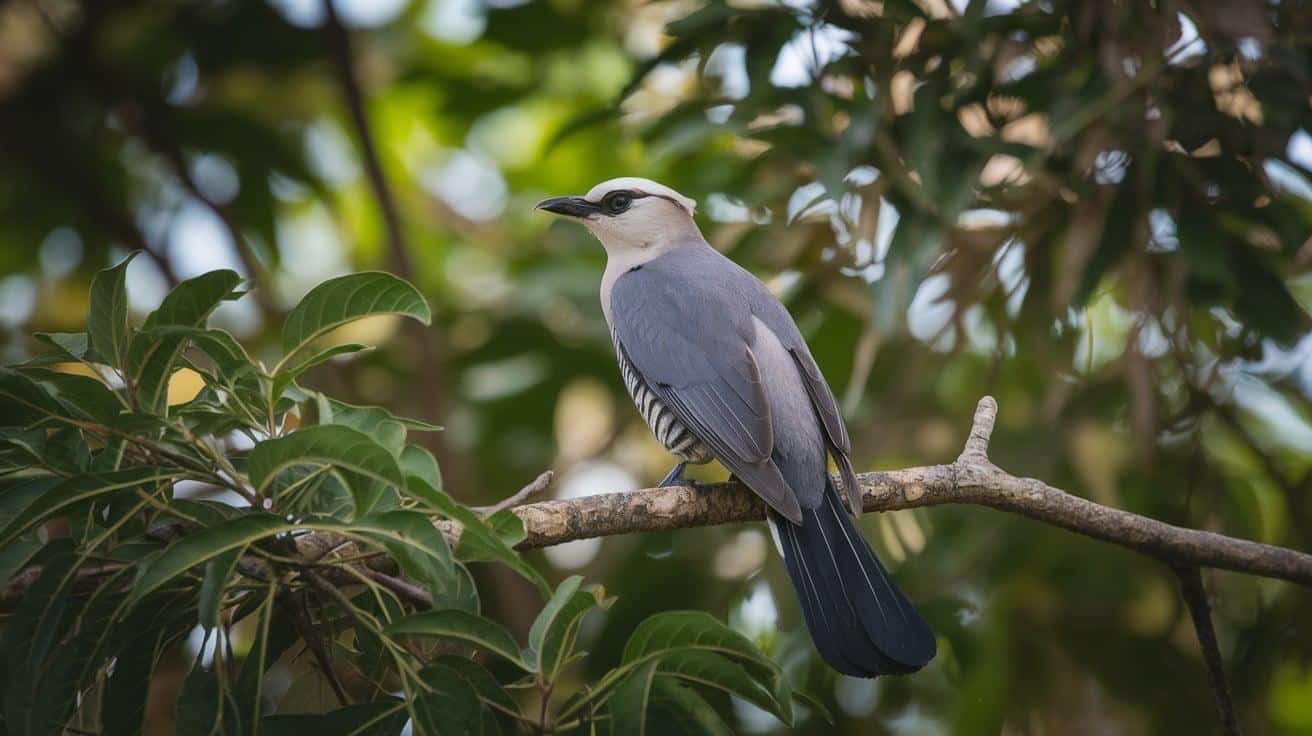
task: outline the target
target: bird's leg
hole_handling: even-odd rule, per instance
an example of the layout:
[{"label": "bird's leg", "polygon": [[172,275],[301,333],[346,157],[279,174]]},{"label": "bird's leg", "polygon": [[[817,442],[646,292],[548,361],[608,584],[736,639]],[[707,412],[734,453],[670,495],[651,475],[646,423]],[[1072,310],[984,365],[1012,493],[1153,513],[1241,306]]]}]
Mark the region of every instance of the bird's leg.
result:
[{"label": "bird's leg", "polygon": [[681,461],[671,469],[660,483],[658,487],[668,487],[680,485],[688,485],[689,482],[683,478],[683,474],[686,468],[687,462]]}]

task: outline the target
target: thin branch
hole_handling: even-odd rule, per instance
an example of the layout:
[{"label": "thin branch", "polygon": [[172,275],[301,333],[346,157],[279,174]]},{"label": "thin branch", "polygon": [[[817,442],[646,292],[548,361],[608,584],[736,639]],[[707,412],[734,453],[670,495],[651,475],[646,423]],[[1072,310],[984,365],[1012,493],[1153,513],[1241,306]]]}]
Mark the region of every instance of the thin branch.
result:
[{"label": "thin branch", "polygon": [[401,597],[407,599],[412,603],[423,608],[431,608],[435,605],[432,594],[417,585],[406,580],[365,566],[355,567],[359,572]]},{"label": "thin branch", "polygon": [[354,55],[349,32],[342,23],[337,13],[334,0],[323,0],[325,15],[324,29],[350,117],[360,148],[367,177],[382,214],[388,238],[390,258],[397,273],[408,278],[414,273],[409,247],[394,195],[384,172],[365,107],[364,95],[354,67]]},{"label": "thin branch", "polygon": [[503,510],[523,504],[527,499],[540,493],[549,488],[554,479],[554,471],[546,470],[531,482],[514,494],[491,506],[483,507],[475,507],[475,511],[484,516],[491,516]]},{"label": "thin branch", "polygon": [[1182,595],[1190,614],[1208,672],[1211,687],[1224,734],[1228,736],[1239,736],[1240,732],[1236,719],[1232,700],[1225,673],[1224,666],[1211,618],[1211,610],[1199,569],[1195,567],[1177,567],[1173,569],[1179,578]]},{"label": "thin branch", "polygon": [[[1172,525],[1083,499],[1034,479],[1015,477],[996,467],[987,457],[987,446],[998,407],[990,396],[980,401],[963,455],[950,464],[859,474],[865,511],[883,511],[951,504],[977,505],[1017,514],[1134,550],[1174,566],[1210,567],[1286,580],[1312,587],[1312,555],[1280,547]],[[764,519],[764,504],[745,487],[733,482],[685,487],[655,488],[546,501],[513,508],[522,521],[527,535],[518,549],[548,547],[579,539],[759,520]],[[438,521],[438,526],[454,541],[459,539],[459,525]]]}]

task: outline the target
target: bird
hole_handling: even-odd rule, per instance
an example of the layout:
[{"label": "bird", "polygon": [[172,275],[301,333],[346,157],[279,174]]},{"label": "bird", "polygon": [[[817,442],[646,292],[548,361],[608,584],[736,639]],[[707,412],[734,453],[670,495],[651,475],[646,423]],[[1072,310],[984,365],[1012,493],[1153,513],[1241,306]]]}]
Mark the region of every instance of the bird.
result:
[{"label": "bird", "polygon": [[[838,672],[855,677],[906,674],[919,670],[936,655],[935,634],[878,560],[854,521],[862,511],[861,492],[850,458],[851,440],[833,394],[789,312],[758,278],[709,245],[694,220],[696,202],[665,185],[643,178],[621,177],[598,183],[586,195],[553,197],[540,201],[535,208],[579,222],[600,241],[608,257],[600,287],[601,305],[626,389],[656,439],[679,460],[660,486],[692,483],[683,477],[686,467],[716,460],[768,505],[767,520],[800,603],[806,626],[821,657]],[[841,490],[827,471],[830,457],[839,471]]]}]

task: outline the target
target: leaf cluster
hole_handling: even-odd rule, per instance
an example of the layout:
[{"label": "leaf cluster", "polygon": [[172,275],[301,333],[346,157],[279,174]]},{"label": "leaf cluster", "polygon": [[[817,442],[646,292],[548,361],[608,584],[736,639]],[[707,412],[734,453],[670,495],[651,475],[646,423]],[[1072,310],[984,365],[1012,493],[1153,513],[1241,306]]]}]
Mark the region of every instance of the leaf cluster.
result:
[{"label": "leaf cluster", "polygon": [[[314,287],[288,315],[282,330],[282,354],[270,367],[252,358],[230,334],[207,326],[207,316],[221,302],[242,296],[238,274],[219,270],[180,283],[139,326],[131,321],[124,277],[130,258],[100,273],[93,282],[85,333],[41,335],[50,351],[24,363],[0,368],[0,564],[12,606],[3,630],[0,722],[9,733],[51,732],[67,726],[111,734],[140,732],[152,676],[183,651],[182,641],[199,636],[176,707],[178,733],[397,733],[407,721],[422,734],[545,732],[641,732],[656,714],[715,733],[728,730],[698,690],[717,690],[744,698],[789,722],[793,703],[778,667],[748,640],[704,613],[656,615],[634,633],[621,663],[597,682],[580,687],[571,679],[585,616],[610,605],[601,588],[571,577],[554,588],[513,549],[525,534],[518,518],[506,510],[485,518],[446,493],[436,459],[409,435],[441,429],[376,407],[351,405],[300,385],[303,372],[361,346],[332,343],[331,332],[348,322],[385,313],[428,323],[430,306],[410,284],[385,273],[358,273]],[[546,600],[523,647],[501,624],[483,615],[470,562],[499,561],[532,583]],[[334,707],[306,707],[303,694],[317,687],[332,692]],[[298,678],[285,695],[271,684],[275,671]],[[460,530],[456,544],[446,538],[435,520]],[[177,385],[197,379],[200,387],[181,393]]]}]

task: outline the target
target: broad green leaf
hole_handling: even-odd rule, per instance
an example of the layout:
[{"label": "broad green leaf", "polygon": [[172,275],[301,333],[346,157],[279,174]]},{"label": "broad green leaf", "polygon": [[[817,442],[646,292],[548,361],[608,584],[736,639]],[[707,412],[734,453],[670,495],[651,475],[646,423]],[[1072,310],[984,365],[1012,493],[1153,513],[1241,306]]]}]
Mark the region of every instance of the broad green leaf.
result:
[{"label": "broad green leaf", "polygon": [[804,707],[810,710],[831,726],[836,725],[837,721],[831,711],[818,696],[801,689],[793,689],[791,694],[794,699],[801,702]]},{"label": "broad green leaf", "polygon": [[483,713],[485,709],[473,685],[457,670],[442,664],[432,664],[419,673],[427,689],[417,692],[411,704],[413,716],[412,722],[416,736],[465,736],[483,734]]},{"label": "broad green leaf", "polygon": [[414,445],[407,445],[403,450],[399,459],[403,474],[407,476],[408,480],[412,478],[420,480],[429,487],[438,491],[442,491],[443,485],[439,466],[434,456],[427,449]]},{"label": "broad green leaf", "polygon": [[312,289],[287,316],[282,329],[284,357],[275,373],[312,342],[334,329],[354,320],[373,315],[392,314],[413,318],[425,324],[431,323],[431,309],[421,294],[412,286],[403,280],[384,272],[366,272],[339,277],[325,282]]},{"label": "broad green leaf", "polygon": [[404,702],[393,698],[386,698],[376,702],[354,705],[320,714],[277,715],[264,717],[261,722],[263,736],[303,736],[308,733],[317,736],[394,736],[402,731],[408,716]]},{"label": "broad green leaf", "polygon": [[26,372],[28,376],[53,392],[54,396],[66,406],[74,409],[78,418],[87,419],[107,425],[113,425],[118,414],[126,408],[121,399],[102,382],[89,376],[48,370],[35,370]]},{"label": "broad green leaf", "polygon": [[751,674],[741,665],[717,653],[701,649],[688,648],[672,650],[649,661],[657,663],[657,671],[660,675],[674,677],[699,686],[719,689],[729,694],[738,696],[773,714],[786,724],[790,724],[792,719],[790,694],[785,687],[773,691]]},{"label": "broad green leaf", "polygon": [[205,566],[205,571],[199,593],[198,614],[199,624],[207,630],[212,630],[218,626],[221,606],[228,582],[245,548],[243,547],[230,550],[208,561]]},{"label": "broad green leaf", "polygon": [[[272,582],[256,615],[257,626],[249,652],[243,660],[234,688],[235,698],[252,710],[263,709],[264,679],[267,671],[289,649],[299,640],[299,635],[292,621],[292,613],[278,606],[277,583]],[[252,723],[255,716],[252,712]]]},{"label": "broad green leaf", "polygon": [[233,271],[218,270],[184,281],[172,290],[131,340],[124,369],[125,376],[135,390],[142,411],[157,413],[166,410],[169,383],[181,352],[187,341],[185,333],[161,328],[203,328],[211,312],[223,301],[229,298],[242,278]]},{"label": "broad green leaf", "polygon": [[773,681],[782,680],[778,666],[756,647],[749,639],[703,611],[670,611],[654,615],[645,620],[634,630],[626,644],[622,661],[627,664],[661,651],[691,647],[728,656],[748,667],[758,679]]},{"label": "broad green leaf", "polygon": [[[506,711],[514,713],[519,711],[519,705],[515,700],[488,670],[471,659],[452,655],[444,655],[436,659],[432,664],[445,666],[458,672],[475,690],[482,701],[489,706],[495,706],[494,711],[495,722],[501,724],[507,730],[514,730],[514,725]],[[487,717],[484,721],[485,734],[489,732]],[[503,730],[498,728],[494,733]]]},{"label": "broad green leaf", "polygon": [[678,722],[681,727],[680,733],[704,736],[733,736],[733,732],[713,706],[690,687],[673,678],[658,675],[652,684],[649,708]]},{"label": "broad green leaf", "polygon": [[130,601],[135,603],[188,571],[234,550],[242,549],[259,540],[297,528],[276,516],[257,512],[238,517],[211,527],[189,533],[171,545],[142,567],[130,596]]},{"label": "broad green leaf", "polygon": [[100,271],[93,279],[90,294],[90,307],[87,322],[87,331],[91,347],[113,367],[120,368],[124,366],[131,338],[125,280],[127,269],[137,253],[133,252],[118,264]]},{"label": "broad green leaf", "polygon": [[397,416],[380,407],[354,405],[325,397],[326,401],[321,403],[320,423],[349,426],[371,435],[382,423],[390,421],[399,423],[408,430],[419,431],[439,431],[443,428],[417,419]]},{"label": "broad green leaf", "polygon": [[284,436],[260,442],[250,453],[247,469],[251,482],[262,495],[279,472],[297,465],[322,465],[332,466],[352,476],[350,484],[356,503],[356,514],[367,514],[381,495],[379,484],[400,489],[405,487],[405,480],[394,455],[363,432],[345,426],[318,425],[303,428]]},{"label": "broad green leaf", "polygon": [[477,592],[469,581],[467,572],[454,561],[444,538],[428,517],[420,513],[400,510],[376,514],[359,519],[347,527],[348,533],[374,541],[387,549],[406,575],[424,584],[432,594],[436,608],[457,608],[474,612],[478,610]]},{"label": "broad green leaf", "polygon": [[149,467],[138,467],[125,470],[99,474],[82,475],[67,479],[48,491],[33,499],[20,511],[16,513],[0,531],[0,549],[10,544],[18,537],[47,519],[56,516],[77,505],[124,489],[170,481],[178,477],[175,472]]},{"label": "broad green leaf", "polygon": [[142,329],[166,326],[189,326],[200,327],[219,304],[232,298],[235,290],[242,280],[240,275],[230,270],[214,270],[181,282],[168,293],[158,308],[147,317]]},{"label": "broad green leaf", "polygon": [[53,348],[50,354],[56,361],[71,361],[95,363],[104,361],[92,350],[89,336],[85,331],[75,333],[35,333],[34,336],[37,340],[46,344]]},{"label": "broad green leaf", "polygon": [[[726,678],[726,684],[744,688],[743,697],[761,698],[760,691],[765,693],[777,714],[791,714],[791,696],[778,666],[745,637],[729,628],[709,614],[699,611],[675,611],[655,615],[643,621],[633,633],[626,645],[622,665],[609,673],[585,696],[576,697],[570,708],[578,708],[588,701],[601,702],[612,695],[615,687],[631,674],[653,661],[661,662],[678,655],[668,667],[684,671],[667,670],[664,664],[661,671],[688,679],[720,673]],[[752,686],[743,684],[739,671],[759,687],[760,693]],[[720,657],[720,662],[709,662],[702,654]]]},{"label": "broad green leaf", "polygon": [[12,577],[24,568],[41,549],[43,545],[40,541],[34,538],[16,540],[10,544],[0,547],[0,585],[7,585]]},{"label": "broad green leaf", "polygon": [[527,670],[521,658],[519,649],[513,637],[500,625],[486,618],[464,611],[451,609],[418,612],[394,622],[384,629],[389,636],[419,636],[462,641],[473,646],[492,652]]},{"label": "broad green leaf", "polygon": [[612,717],[612,734],[632,734],[636,736],[646,736],[650,696],[659,661],[653,660],[637,668],[615,687],[609,701],[609,707]]},{"label": "broad green leaf", "polygon": [[407,486],[410,495],[444,516],[461,524],[462,528],[460,539],[455,552],[460,559],[470,561],[495,561],[504,564],[535,585],[544,598],[551,595],[551,588],[541,574],[499,536],[482,517],[417,477],[411,477]]},{"label": "broad green leaf", "polygon": [[287,386],[308,370],[339,356],[372,350],[371,346],[355,343],[347,343],[330,346],[311,354],[291,365],[283,364],[273,379],[273,395],[280,395]]},{"label": "broad green leaf", "polygon": [[59,418],[76,417],[75,413],[55,398],[44,388],[27,376],[5,367],[0,367],[0,427],[26,427],[44,419],[52,417]]},{"label": "broad green leaf", "polygon": [[128,646],[122,648],[116,658],[112,672],[107,679],[102,716],[105,734],[132,734],[140,732],[145,713],[147,694],[142,684],[150,681],[151,675],[167,637],[167,630],[157,630]]},{"label": "broad green leaf", "polygon": [[[226,683],[220,680],[217,673],[202,667],[198,654],[197,660],[183,684],[182,691],[176,702],[176,736],[220,736],[243,733],[241,708],[235,701]],[[210,636],[218,636],[217,632],[210,632]]]},{"label": "broad green leaf", "polygon": [[580,587],[583,579],[579,576],[571,576],[561,583],[534,622],[530,630],[525,660],[541,679],[554,680],[560,669],[571,655],[581,620],[591,610],[610,606],[601,586]]}]

